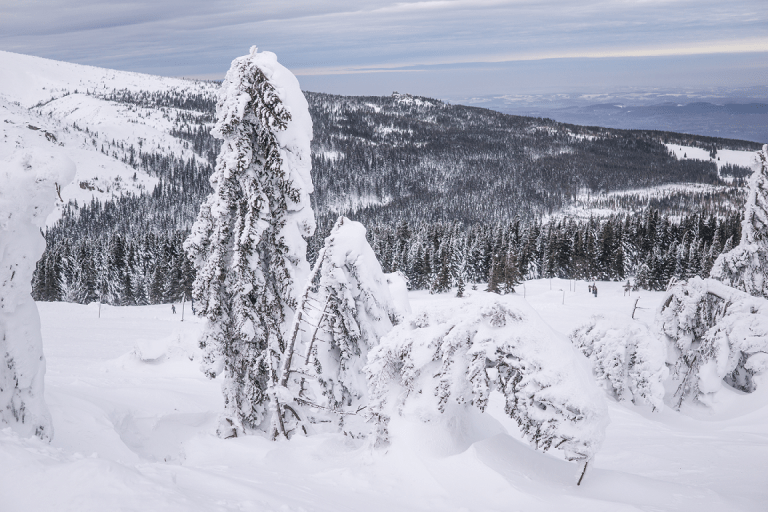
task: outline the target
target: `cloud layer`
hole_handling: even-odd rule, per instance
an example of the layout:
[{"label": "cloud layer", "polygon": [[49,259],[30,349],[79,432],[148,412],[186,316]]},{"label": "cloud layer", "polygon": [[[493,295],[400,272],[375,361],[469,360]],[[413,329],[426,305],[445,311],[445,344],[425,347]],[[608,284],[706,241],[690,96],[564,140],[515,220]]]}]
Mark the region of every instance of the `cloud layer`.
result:
[{"label": "cloud layer", "polygon": [[[598,86],[695,86],[703,80],[709,85],[756,85],[768,79],[768,13],[762,0],[724,2],[709,0],[549,0],[327,1],[161,1],[119,1],[7,0],[0,4],[0,49],[99,66],[167,75],[220,78],[233,58],[246,52],[252,44],[276,52],[283,63],[302,77],[302,84],[309,89],[361,94],[377,94],[394,87],[426,95],[474,94],[469,74],[477,78],[476,93],[509,92],[514,88],[565,88],[583,84]],[[534,73],[538,76],[518,77],[518,73]]]}]

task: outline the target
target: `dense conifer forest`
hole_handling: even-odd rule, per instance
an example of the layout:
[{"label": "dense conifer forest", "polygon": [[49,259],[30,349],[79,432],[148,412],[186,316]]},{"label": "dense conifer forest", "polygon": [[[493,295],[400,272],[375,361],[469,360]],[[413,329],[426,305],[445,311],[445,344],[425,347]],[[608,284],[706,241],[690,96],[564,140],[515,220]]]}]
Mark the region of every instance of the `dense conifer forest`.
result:
[{"label": "dense conifer forest", "polygon": [[[755,143],[663,132],[609,129],[561,124],[547,119],[522,117],[400,94],[384,97],[349,97],[306,92],[316,134],[312,146],[313,201],[319,228],[309,243],[309,257],[312,261],[340,212],[368,226],[368,237],[386,271],[403,271],[412,288],[439,291],[481,282],[504,291],[522,278],[553,277],[588,279],[636,279],[638,286],[660,289],[673,277],[704,275],[720,252],[739,237],[739,208],[744,197],[743,180],[750,170],[729,165],[717,172],[717,149],[757,150]],[[158,148],[127,146],[119,140],[100,145],[100,151],[161,179],[155,190],[138,195],[124,195],[112,201],[68,204],[61,219],[45,232],[48,247],[33,280],[35,299],[132,304],[163,303],[189,297],[194,274],[180,247],[204,198],[211,192],[208,182],[220,145],[210,134],[215,111],[215,98],[198,95],[109,92],[100,97],[117,103],[156,109],[175,123],[171,134],[195,152],[195,158],[185,159]],[[589,206],[616,211],[611,216],[571,219],[559,213],[585,196],[595,195]],[[665,142],[708,149],[711,161],[678,159],[668,151]],[[639,192],[649,187],[694,183],[714,187],[683,189],[652,198]],[[97,138],[88,127],[73,126],[87,137]],[[612,196],[599,193],[631,191]]]}]

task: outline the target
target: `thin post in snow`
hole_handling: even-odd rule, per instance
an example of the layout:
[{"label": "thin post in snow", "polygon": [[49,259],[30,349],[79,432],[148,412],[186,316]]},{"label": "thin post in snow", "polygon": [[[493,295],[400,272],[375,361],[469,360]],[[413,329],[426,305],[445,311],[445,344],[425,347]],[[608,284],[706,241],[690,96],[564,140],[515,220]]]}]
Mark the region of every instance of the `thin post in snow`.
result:
[{"label": "thin post in snow", "polygon": [[635,301],[631,317],[634,319],[634,317],[636,310],[641,309],[647,309],[642,307],[637,306],[638,303],[640,299],[640,297],[637,297]]},{"label": "thin post in snow", "polygon": [[183,323],[184,319],[185,303],[185,292],[182,297],[182,309],[181,320]]},{"label": "thin post in snow", "polygon": [[581,483],[585,475],[589,461],[586,461],[576,486],[580,486]]},{"label": "thin post in snow", "polygon": [[565,295],[565,290],[562,290],[563,293],[562,298],[562,305],[564,305]]}]

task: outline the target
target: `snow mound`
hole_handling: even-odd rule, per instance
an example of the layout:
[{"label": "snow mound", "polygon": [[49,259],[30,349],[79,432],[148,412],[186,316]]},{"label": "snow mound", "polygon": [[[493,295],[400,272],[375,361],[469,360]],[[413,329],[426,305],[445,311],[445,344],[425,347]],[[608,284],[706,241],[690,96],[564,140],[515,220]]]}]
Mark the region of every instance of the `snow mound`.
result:
[{"label": "snow mound", "polygon": [[157,339],[137,339],[133,350],[132,355],[141,361],[149,363],[156,363],[169,360],[187,359],[191,361],[197,357],[194,340],[188,338],[177,332],[168,337]]},{"label": "snow mound", "polygon": [[391,273],[384,274],[385,277],[389,286],[389,291],[392,298],[394,310],[399,318],[404,318],[412,313],[412,311],[408,296],[408,290],[407,279],[400,271]]},{"label": "snow mound", "polygon": [[[472,406],[484,412],[492,391],[500,391],[506,398],[505,412],[518,423],[524,435],[533,446],[546,450],[552,447],[561,448],[567,460],[590,460],[601,446],[608,420],[605,398],[596,385],[582,356],[563,338],[550,329],[522,298],[511,296],[500,297],[488,293],[475,293],[459,306],[434,319],[427,314],[415,315],[393,329],[371,353],[366,369],[371,390],[370,418],[375,422],[379,442],[389,442],[388,422],[392,416],[406,415],[428,422],[466,423]],[[447,420],[441,414],[454,417]]]}]

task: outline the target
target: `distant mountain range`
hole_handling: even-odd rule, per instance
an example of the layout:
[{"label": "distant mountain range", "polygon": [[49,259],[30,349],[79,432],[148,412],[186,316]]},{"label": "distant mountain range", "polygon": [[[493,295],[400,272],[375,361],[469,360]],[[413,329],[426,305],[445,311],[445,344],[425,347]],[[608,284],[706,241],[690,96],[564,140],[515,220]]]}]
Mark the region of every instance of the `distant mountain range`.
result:
[{"label": "distant mountain range", "polygon": [[755,87],[747,90],[693,92],[689,91],[664,91],[603,94],[508,95],[467,98],[451,98],[450,102],[487,108],[510,114],[549,118],[557,121],[588,126],[600,126],[625,129],[645,129],[671,131],[691,134],[747,140],[757,142],[768,142],[768,87]]}]

